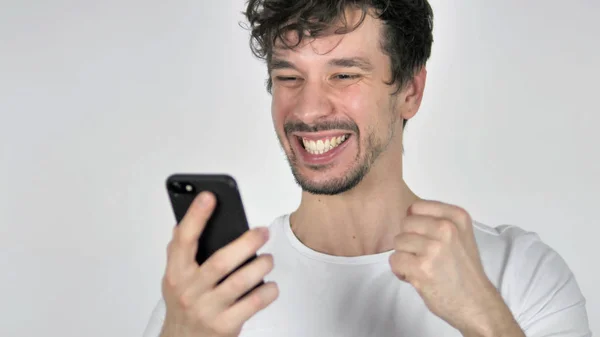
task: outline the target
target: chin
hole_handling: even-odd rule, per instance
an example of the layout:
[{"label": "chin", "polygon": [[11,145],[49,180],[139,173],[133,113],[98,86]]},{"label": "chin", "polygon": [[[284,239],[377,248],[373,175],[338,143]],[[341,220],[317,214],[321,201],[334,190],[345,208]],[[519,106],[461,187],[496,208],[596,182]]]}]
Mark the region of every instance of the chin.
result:
[{"label": "chin", "polygon": [[322,167],[314,168],[307,168],[310,172],[306,174],[302,173],[296,166],[292,165],[292,172],[297,184],[306,192],[317,195],[339,195],[354,189],[365,177],[369,170],[369,165],[358,165],[342,173],[335,174],[333,167],[327,168]]}]

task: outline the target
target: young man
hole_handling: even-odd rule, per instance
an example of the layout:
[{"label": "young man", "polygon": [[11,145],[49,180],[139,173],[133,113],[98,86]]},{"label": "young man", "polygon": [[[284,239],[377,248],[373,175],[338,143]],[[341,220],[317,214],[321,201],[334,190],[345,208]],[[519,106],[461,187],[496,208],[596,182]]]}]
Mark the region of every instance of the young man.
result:
[{"label": "young man", "polygon": [[[391,336],[590,336],[584,299],[572,274],[562,258],[535,235],[516,227],[488,227],[472,220],[467,211],[455,205],[418,198],[404,182],[402,172],[402,138],[405,122],[416,114],[421,103],[426,77],[425,65],[432,45],[432,11],[426,0],[359,1],[251,0],[246,13],[252,29],[253,51],[268,62],[274,127],[302,192],[301,204],[294,213],[277,218],[268,229],[253,229],[199,266],[193,261],[197,239],[216,202],[210,194],[199,197],[172,236],[163,286],[164,300],[160,301],[146,330],[146,337],[227,336],[258,337]],[[260,257],[216,285],[218,281],[257,251]],[[235,300],[264,278],[269,281],[238,301]]]}]

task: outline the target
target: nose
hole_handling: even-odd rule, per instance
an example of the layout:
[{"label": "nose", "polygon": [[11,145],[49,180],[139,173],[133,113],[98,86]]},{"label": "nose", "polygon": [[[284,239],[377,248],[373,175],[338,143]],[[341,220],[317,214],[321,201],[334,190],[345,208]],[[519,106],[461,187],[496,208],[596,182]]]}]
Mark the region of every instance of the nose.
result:
[{"label": "nose", "polygon": [[297,102],[295,106],[294,113],[297,118],[307,124],[310,124],[333,114],[334,110],[326,85],[325,85],[319,81],[308,81],[307,79],[297,97]]}]

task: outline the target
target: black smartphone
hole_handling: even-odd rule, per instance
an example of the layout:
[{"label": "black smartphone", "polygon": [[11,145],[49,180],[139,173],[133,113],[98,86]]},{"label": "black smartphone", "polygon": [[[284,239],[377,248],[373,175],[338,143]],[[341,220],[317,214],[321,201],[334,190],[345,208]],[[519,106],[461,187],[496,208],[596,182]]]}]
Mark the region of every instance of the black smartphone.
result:
[{"label": "black smartphone", "polygon": [[[177,223],[180,223],[194,199],[201,191],[210,191],[216,198],[216,206],[203,231],[198,240],[198,249],[196,255],[196,260],[199,265],[203,264],[211,255],[221,248],[227,245],[249,230],[249,226],[239,190],[235,178],[225,174],[173,174],[167,178],[166,185],[171,204]],[[232,273],[258,257],[255,254],[238,267]],[[229,274],[218,282],[222,282]],[[261,281],[255,288],[263,284]]]}]

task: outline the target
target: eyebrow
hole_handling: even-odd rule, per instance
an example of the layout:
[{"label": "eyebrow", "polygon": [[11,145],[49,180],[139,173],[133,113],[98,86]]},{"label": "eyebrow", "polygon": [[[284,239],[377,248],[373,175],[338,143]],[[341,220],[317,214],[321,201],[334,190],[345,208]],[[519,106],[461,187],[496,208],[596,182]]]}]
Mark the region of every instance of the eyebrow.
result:
[{"label": "eyebrow", "polygon": [[[361,69],[365,71],[372,71],[374,67],[367,59],[360,57],[352,57],[348,58],[341,58],[333,59],[328,62],[328,65],[333,67],[350,68],[355,67]],[[269,72],[277,69],[290,69],[299,70],[293,63],[279,58],[273,57],[270,63],[269,68]]]},{"label": "eyebrow", "polygon": [[374,68],[372,64],[367,59],[360,57],[352,57],[350,58],[340,58],[329,61],[329,65],[339,67],[346,68],[350,68],[354,67],[359,68],[365,71],[370,71]]},{"label": "eyebrow", "polygon": [[269,71],[275,70],[278,69],[292,69],[297,70],[297,67],[292,63],[288,61],[281,59],[276,58],[274,57],[271,61],[269,65]]}]

